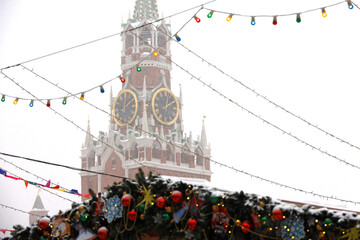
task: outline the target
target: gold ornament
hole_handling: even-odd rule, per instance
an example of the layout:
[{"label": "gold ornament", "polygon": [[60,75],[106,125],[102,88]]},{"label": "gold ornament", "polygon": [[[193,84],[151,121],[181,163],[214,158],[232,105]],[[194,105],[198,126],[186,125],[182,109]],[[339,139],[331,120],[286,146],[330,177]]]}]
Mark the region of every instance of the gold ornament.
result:
[{"label": "gold ornament", "polygon": [[143,220],[145,219],[144,214],[140,214],[140,219]]},{"label": "gold ornament", "polygon": [[144,209],[145,211],[149,202],[150,204],[154,201],[154,197],[151,193],[151,189],[146,189],[146,188],[143,184],[143,188],[144,190],[142,191],[144,198],[143,196],[143,200],[139,203],[138,203],[136,207],[137,207],[143,203],[145,203],[145,207]]},{"label": "gold ornament", "polygon": [[172,207],[170,206],[166,207],[165,208],[168,213],[170,213],[172,212]]},{"label": "gold ornament", "polygon": [[341,237],[340,238],[340,239],[345,238],[348,240],[359,240],[360,238],[360,229],[358,229],[359,221],[357,221],[357,222],[353,228],[349,229],[347,229],[345,234]]}]

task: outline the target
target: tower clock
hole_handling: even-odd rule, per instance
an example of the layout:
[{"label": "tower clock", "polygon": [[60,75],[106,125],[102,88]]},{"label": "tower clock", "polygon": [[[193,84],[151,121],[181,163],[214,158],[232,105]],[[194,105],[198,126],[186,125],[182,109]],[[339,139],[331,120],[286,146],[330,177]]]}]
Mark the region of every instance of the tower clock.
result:
[{"label": "tower clock", "polygon": [[175,123],[178,118],[179,114],[179,104],[176,97],[175,96],[169,89],[165,88],[159,88],[154,94],[152,100],[152,110],[155,117],[159,122],[165,125],[171,125]]},{"label": "tower clock", "polygon": [[112,112],[115,122],[120,126],[125,126],[131,123],[135,118],[137,114],[138,105],[138,101],[136,95],[132,90],[127,89],[120,91],[114,102]]}]

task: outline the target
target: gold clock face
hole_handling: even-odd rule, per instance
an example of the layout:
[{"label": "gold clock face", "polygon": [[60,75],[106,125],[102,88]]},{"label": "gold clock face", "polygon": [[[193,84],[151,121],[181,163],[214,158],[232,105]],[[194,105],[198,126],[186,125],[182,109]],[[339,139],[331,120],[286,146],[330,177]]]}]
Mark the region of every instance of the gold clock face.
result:
[{"label": "gold clock face", "polygon": [[179,113],[179,104],[176,97],[175,96],[169,89],[165,88],[159,88],[154,94],[152,100],[152,107],[153,113],[156,119],[161,123],[165,125],[172,125],[177,120]]},{"label": "gold clock face", "polygon": [[136,95],[134,92],[128,89],[125,89],[120,92],[115,100],[113,104],[113,116],[116,123],[120,126],[125,126],[129,124],[135,119],[137,112],[138,107],[138,103]]}]

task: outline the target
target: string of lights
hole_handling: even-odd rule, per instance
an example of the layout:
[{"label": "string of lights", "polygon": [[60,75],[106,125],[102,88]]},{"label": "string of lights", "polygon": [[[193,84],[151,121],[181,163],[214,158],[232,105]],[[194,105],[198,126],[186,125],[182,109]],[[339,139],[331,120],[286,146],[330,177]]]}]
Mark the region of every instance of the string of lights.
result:
[{"label": "string of lights", "polygon": [[[98,88],[100,89],[100,93],[104,93],[105,91],[103,86],[119,78],[119,76],[115,76],[117,77],[112,78],[101,84],[84,91],[65,96],[49,98],[42,99],[40,98],[35,100],[40,101],[50,101],[62,99],[63,101],[62,100],[63,105],[66,105],[67,101],[68,98],[76,96],[76,95],[83,96],[87,93],[93,90]],[[0,92],[2,102],[5,102],[7,96],[8,97],[14,99],[13,103],[16,104],[21,100],[29,101],[30,99],[30,103],[29,106],[32,107],[34,106],[34,98],[26,98],[15,96],[10,95],[3,93]],[[22,66],[24,69],[25,67],[25,66],[20,64],[19,66]],[[33,71],[29,69],[28,69],[26,70]]]},{"label": "string of lights", "polygon": [[[69,202],[73,203],[74,201],[65,197],[59,195],[50,191],[47,189],[43,187],[38,185],[33,185],[40,189],[45,191],[62,199],[65,200],[69,201]],[[18,178],[20,178],[19,176],[11,172],[7,171],[6,172]],[[4,158],[0,158],[2,161],[3,159]]]},{"label": "string of lights", "polygon": [[[193,51],[180,42],[173,39],[172,40],[177,43],[195,56],[227,77],[231,79],[235,82],[242,86],[246,89],[252,92],[257,96],[263,99],[269,103],[289,114],[294,117],[302,121],[308,125],[309,126],[313,127],[318,130],[335,139],[341,142],[359,150],[360,150],[360,147],[345,140],[325,130],[317,125],[312,123],[299,115],[296,114],[288,110],[284,107],[267,98],[266,96],[260,93],[254,89],[250,87],[241,81],[227,73],[223,70],[216,66],[216,65],[205,59],[198,54]],[[160,31],[164,34],[166,34],[167,33],[161,30],[162,29],[157,29]],[[167,35],[170,37],[172,36]]]},{"label": "string of lights", "polygon": [[37,214],[31,213],[26,211],[11,207],[12,206],[8,206],[0,203],[0,206],[6,208],[21,212],[27,214],[36,216],[40,217],[44,217],[42,216]]},{"label": "string of lights", "polygon": [[[84,91],[80,91],[80,92],[74,94],[62,89],[63,90],[68,93],[68,95],[60,97],[42,99],[40,98],[37,100],[46,101],[47,101],[47,106],[51,106],[51,101],[61,99],[63,99],[62,104],[66,106],[67,100],[68,98],[77,96],[78,95],[80,96],[79,100],[84,100],[85,96],[85,94],[97,88],[100,88],[100,92],[104,94],[105,91],[103,86],[108,83],[118,78],[119,78],[122,83],[126,82],[125,81],[125,79],[121,74],[101,84]],[[25,98],[13,96],[3,93],[0,92],[2,102],[5,102],[6,97],[9,97],[15,99],[13,102],[15,105],[21,100],[30,100],[29,106],[33,108],[35,99],[31,98]],[[158,56],[158,52],[160,48],[168,42],[171,41],[173,36],[169,36],[169,38],[161,45],[157,47],[153,53],[154,54],[150,54],[138,62],[137,67],[137,71],[141,71],[141,67],[140,66],[141,62],[142,62],[148,59],[152,55],[156,57]],[[187,21],[186,21],[174,35],[174,36],[178,34],[191,20],[194,17],[192,17]],[[33,69],[30,69],[23,65],[24,64],[20,64],[16,66],[20,66],[29,71],[33,73],[38,77],[42,77],[34,73]],[[141,26],[142,27],[149,25],[154,23],[150,23]],[[196,15],[202,8],[202,7],[194,14]],[[50,83],[55,86],[57,86],[57,84],[53,84],[53,83],[48,81]],[[46,81],[48,80],[44,78],[42,79]],[[140,28],[140,26],[138,27],[136,28]]]},{"label": "string of lights", "polygon": [[[332,154],[327,151],[323,150],[319,147],[317,147],[294,135],[290,132],[288,132],[284,130],[278,126],[270,122],[259,115],[256,114],[248,109],[244,107],[221,92],[205,82],[199,77],[198,77],[191,73],[183,67],[175,62],[174,60],[167,56],[162,54],[163,56],[167,58],[180,69],[186,73],[190,76],[191,76],[191,79],[194,79],[198,81],[213,91],[226,99],[244,111],[257,118],[263,122],[282,132],[282,133],[287,135],[304,144],[309,147],[311,147],[314,151],[314,149],[330,157],[335,159],[344,164],[360,170],[360,167],[336,156],[336,155]],[[139,36],[132,32],[134,35],[141,39],[140,36]],[[149,43],[145,43],[152,48],[153,48]]]},{"label": "string of lights", "polygon": [[[248,176],[252,178],[255,178],[262,181],[267,182],[276,186],[282,187],[307,194],[308,194],[319,197],[325,199],[331,199],[343,202],[353,203],[355,204],[359,204],[360,202],[338,198],[333,196],[329,196],[321,194],[316,193],[312,191],[309,191],[294,187],[287,185],[258,176],[247,172],[242,170],[237,169],[232,166],[227,165],[219,162],[213,159],[209,158],[209,161],[222,167],[224,167],[232,170],[236,172],[236,173],[240,173]],[[168,143],[177,148],[179,148],[189,153],[194,154],[198,154],[194,152],[185,148],[179,146],[175,144],[170,141],[170,142],[157,136],[153,136],[160,141],[164,141]],[[104,110],[99,108],[92,104],[85,101],[82,102],[84,102],[91,105],[93,107],[109,115],[110,116],[114,117],[113,115],[108,113]],[[151,135],[151,133],[143,130],[139,129],[139,131]],[[111,147],[113,150],[123,155],[125,155],[124,154],[116,149]],[[96,138],[96,139],[105,144],[109,147],[109,145],[100,139]],[[7,154],[9,156],[18,157],[18,156]],[[89,134],[93,137],[95,137],[86,131],[84,130],[87,134]],[[205,158],[205,156],[201,155],[199,156],[201,156]],[[129,124],[129,125],[134,127],[133,125]],[[0,152],[0,154],[5,154],[3,153]],[[43,78],[44,79],[45,78],[41,76],[41,78]],[[104,174],[102,173],[97,173],[100,174]]]},{"label": "string of lights", "polygon": [[[3,158],[0,157],[0,161],[1,160],[15,167],[16,168],[21,170],[45,182],[47,182],[49,181],[45,179],[25,169],[16,165],[13,163],[8,161]],[[59,187],[60,188],[66,190],[68,192],[72,192],[71,190],[58,185]],[[52,185],[56,185],[57,184],[51,183]],[[78,196],[82,196],[80,195],[75,195]]]},{"label": "string of lights", "polygon": [[51,56],[71,50],[80,47],[87,45],[103,40],[116,36],[119,36],[124,33],[138,29],[157,22],[163,21],[167,19],[184,13],[211,3],[217,0],[212,0],[201,4],[182,11],[180,11],[176,13],[153,21],[131,29],[113,34],[100,38],[90,41],[77,45],[57,51],[47,54],[34,58],[15,64],[0,68],[0,70],[8,69],[11,68],[19,66],[22,64],[28,63],[34,61],[47,57]]},{"label": "string of lights", "polygon": [[327,14],[326,9],[332,7],[345,3],[347,3],[349,9],[353,9],[353,2],[350,0],[347,0],[343,1],[332,4],[318,8],[311,9],[294,13],[279,14],[271,15],[250,15],[237,13],[233,13],[215,10],[214,9],[204,8],[204,10],[206,10],[210,11],[207,15],[208,19],[212,17],[214,13],[219,13],[228,15],[227,16],[226,21],[230,22],[233,18],[234,16],[250,18],[251,20],[251,25],[255,25],[256,23],[256,18],[272,18],[273,22],[272,21],[273,25],[277,25],[278,21],[277,17],[282,17],[295,15],[296,17],[296,22],[299,23],[301,22],[301,15],[307,13],[315,11],[321,11],[322,16],[326,18]]},{"label": "string of lights", "polygon": [[[112,146],[107,143],[106,143],[99,138],[95,136],[90,133],[86,133],[88,132],[73,121],[66,117],[62,114],[57,111],[53,108],[51,107],[49,101],[46,104],[42,101],[36,98],[36,96],[16,82],[2,71],[0,71],[5,77],[17,85],[21,89],[29,94],[41,103],[45,105],[50,109],[56,114],[57,114],[67,121],[72,124],[85,133],[89,134],[91,137],[99,141],[100,141],[110,148],[117,152],[125,157],[126,157],[125,154],[120,151],[119,151]],[[128,158],[131,160],[137,163],[141,166],[153,172],[158,174],[156,170],[151,167],[145,165],[141,162],[133,158]]]}]

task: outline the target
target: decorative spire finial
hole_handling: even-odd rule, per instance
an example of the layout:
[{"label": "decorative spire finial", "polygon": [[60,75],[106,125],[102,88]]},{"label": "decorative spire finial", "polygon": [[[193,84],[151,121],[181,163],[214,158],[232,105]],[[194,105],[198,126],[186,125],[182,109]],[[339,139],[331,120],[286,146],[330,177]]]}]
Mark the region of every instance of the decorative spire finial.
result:
[{"label": "decorative spire finial", "polygon": [[157,5],[157,0],[136,0],[134,10],[133,18],[137,21],[148,20],[153,21],[158,19],[159,17],[159,15]]}]

